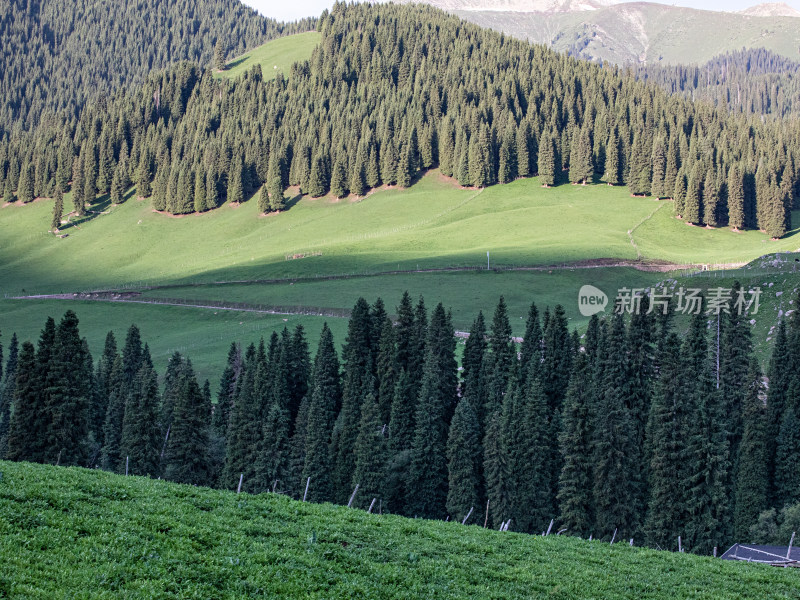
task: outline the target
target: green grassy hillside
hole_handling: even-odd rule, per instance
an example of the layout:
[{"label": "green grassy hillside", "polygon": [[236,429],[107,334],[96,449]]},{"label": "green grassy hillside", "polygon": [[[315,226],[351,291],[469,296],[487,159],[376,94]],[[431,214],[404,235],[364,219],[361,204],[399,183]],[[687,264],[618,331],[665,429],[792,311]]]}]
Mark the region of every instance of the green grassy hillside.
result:
[{"label": "green grassy hillside", "polygon": [[747,48],[765,48],[797,61],[800,56],[800,28],[797,17],[757,17],[725,12],[714,12],[654,3],[637,2],[620,4],[595,11],[551,14],[498,12],[455,11],[460,17],[480,25],[503,31],[516,37],[546,44],[559,51],[573,51],[585,58],[618,64],[637,63],[701,64],[722,53]]},{"label": "green grassy hillside", "polygon": [[321,39],[321,34],[314,32],[306,32],[272,40],[236,58],[229,62],[225,71],[216,75],[220,77],[237,77],[257,64],[261,66],[263,75],[267,79],[273,79],[279,71],[287,75],[292,64],[310,59],[313,50]]},{"label": "green grassy hillside", "polygon": [[561,536],[543,537],[483,530],[481,526],[408,519],[338,507],[297,502],[280,495],[251,496],[81,469],[0,462],[0,596],[20,599],[83,598],[212,598],[531,598],[791,598],[797,595],[797,572],[690,555],[630,548],[626,543],[589,542]]},{"label": "green grassy hillside", "polygon": [[[490,313],[501,294],[508,300],[514,333],[522,335],[527,308],[533,300],[541,307],[563,303],[572,326],[580,326],[587,320],[578,313],[577,292],[583,284],[592,284],[612,295],[621,287],[645,287],[666,277],[663,273],[646,273],[630,268],[551,269],[520,271],[411,272],[364,277],[385,271],[471,267],[485,270],[487,250],[491,253],[491,267],[537,267],[604,258],[634,260],[638,257],[685,263],[743,263],[768,252],[795,250],[800,244],[795,232],[775,243],[756,231],[740,233],[691,227],[672,217],[671,203],[630,197],[625,188],[565,185],[543,190],[535,178],[479,191],[459,188],[432,171],[408,190],[381,190],[363,199],[295,198],[286,213],[259,218],[255,201],[198,215],[170,217],[152,212],[148,202],[131,199],[119,206],[97,205],[100,214],[63,228],[62,240],[47,232],[52,205],[49,200],[0,208],[0,328],[6,341],[14,330],[24,339],[35,339],[47,315],[58,316],[70,307],[77,312],[94,353],[100,353],[105,332],[112,328],[120,335],[132,321],[141,326],[162,374],[168,356],[176,350],[191,356],[201,376],[216,382],[230,341],[249,342],[301,321],[314,345],[323,320],[330,322],[338,343],[344,342],[345,320],[308,316],[281,316],[197,308],[53,300],[11,300],[15,296],[70,293],[93,289],[124,288],[144,291],[139,300],[177,298],[199,305],[206,301],[287,307],[293,313],[308,307],[350,309],[358,296],[383,297],[391,311],[404,291],[425,296],[429,307],[440,301],[453,309],[455,328],[467,331],[478,310]],[[250,282],[268,279],[279,282],[212,285],[216,282]],[[329,280],[324,277],[343,274],[355,277]],[[178,287],[147,290],[149,285]]]}]

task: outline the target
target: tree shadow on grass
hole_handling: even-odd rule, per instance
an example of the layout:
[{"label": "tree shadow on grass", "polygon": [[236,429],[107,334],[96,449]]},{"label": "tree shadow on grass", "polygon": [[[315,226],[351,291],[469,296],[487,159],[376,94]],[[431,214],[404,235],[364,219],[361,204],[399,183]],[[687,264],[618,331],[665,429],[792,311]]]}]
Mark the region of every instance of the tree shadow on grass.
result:
[{"label": "tree shadow on grass", "polygon": [[[86,215],[78,216],[69,216],[69,223],[63,224],[59,227],[59,232],[63,232],[71,228],[76,227],[93,220],[104,213],[111,205],[110,196],[108,193],[97,198],[94,203],[87,207]],[[133,194],[133,188],[128,193]],[[126,193],[126,200],[129,196]]]}]

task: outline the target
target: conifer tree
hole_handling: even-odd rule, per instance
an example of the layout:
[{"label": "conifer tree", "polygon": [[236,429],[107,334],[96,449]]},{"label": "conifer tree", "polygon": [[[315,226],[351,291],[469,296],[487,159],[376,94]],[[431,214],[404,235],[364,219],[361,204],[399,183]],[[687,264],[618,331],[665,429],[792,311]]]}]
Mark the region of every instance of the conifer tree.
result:
[{"label": "conifer tree", "polygon": [[360,420],[361,404],[368,395],[375,393],[374,354],[371,346],[372,332],[372,320],[368,304],[363,298],[359,298],[352,312],[348,327],[348,334],[342,354],[344,364],[342,405],[337,424],[337,435],[334,436],[332,449],[334,457],[334,488],[336,496],[341,503],[346,503],[352,491],[350,484],[355,465],[354,447]]},{"label": "conifer tree", "polygon": [[544,187],[549,187],[555,184],[556,177],[555,168],[555,152],[552,135],[548,132],[542,135],[540,143],[538,157],[538,173],[541,183]]},{"label": "conifer tree", "polygon": [[510,394],[509,399],[513,407],[510,413],[504,414],[503,443],[511,473],[511,519],[515,530],[530,533],[541,530],[554,516],[555,486],[557,474],[553,473],[555,446],[552,433],[555,429],[552,422],[559,418],[548,409],[547,400],[538,378],[533,378],[526,384],[526,388],[518,388],[517,392]]},{"label": "conifer tree", "polygon": [[304,481],[302,478],[303,469],[305,464],[305,452],[307,441],[309,402],[308,398],[303,398],[299,406],[296,418],[292,424],[294,429],[289,444],[289,463],[287,471],[288,486],[293,497],[297,498],[301,498],[304,491]]},{"label": "conifer tree", "polygon": [[766,467],[768,479],[771,483],[770,496],[771,502],[775,507],[776,493],[774,485],[776,478],[776,465],[777,443],[787,406],[787,399],[791,377],[791,358],[785,320],[781,320],[778,324],[772,354],[767,373],[769,384],[767,395],[767,463]]},{"label": "conifer tree", "polygon": [[498,174],[498,182],[502,184],[508,183],[514,180],[517,175],[517,164],[516,149],[515,128],[513,123],[510,119],[506,124],[502,138],[499,151]]},{"label": "conifer tree", "polygon": [[195,171],[193,184],[194,186],[193,198],[194,202],[194,212],[205,212],[209,207],[206,200],[206,177],[204,171],[199,168]]},{"label": "conifer tree", "polygon": [[338,409],[341,403],[341,390],[338,358],[334,347],[332,334],[326,323],[323,327],[315,359],[312,379],[313,387],[309,409],[306,437],[305,462],[301,480],[311,479],[308,495],[308,500],[318,502],[333,500],[331,469],[333,463],[329,446]]},{"label": "conifer tree", "polygon": [[415,428],[407,486],[407,511],[416,515],[428,518],[442,518],[446,512],[447,488],[447,461],[446,456],[448,413],[452,413],[455,402],[457,379],[454,355],[454,333],[449,319],[440,303],[433,312],[430,323],[423,376],[415,418]]},{"label": "conifer tree", "polygon": [[620,182],[620,144],[616,128],[612,128],[609,137],[606,148],[606,157],[604,172],[602,180],[609,185],[618,185]]},{"label": "conifer tree", "polygon": [[517,173],[519,177],[528,177],[531,173],[531,137],[530,126],[527,121],[523,121],[516,131],[516,145]]},{"label": "conifer tree", "polygon": [[210,411],[204,400],[203,394],[189,363],[180,375],[181,385],[181,392],[176,400],[170,435],[165,454],[164,475],[165,479],[181,483],[196,485],[206,485],[210,482],[211,468],[208,451]]},{"label": "conifer tree", "polygon": [[55,192],[53,212],[51,227],[52,231],[57,232],[61,226],[61,223],[63,215],[63,194],[61,190],[57,188]]},{"label": "conifer tree", "polygon": [[34,178],[33,165],[29,163],[23,166],[17,187],[17,199],[24,204],[32,202],[34,198]]},{"label": "conifer tree", "polygon": [[[150,157],[146,151],[141,153],[140,161],[137,169],[136,180],[137,196],[140,198],[146,198],[151,196],[152,192],[151,184],[152,178],[151,168],[152,169]],[[78,187],[78,182],[73,182],[73,201],[75,198],[75,192]],[[78,173],[81,173],[82,170],[79,166]]]},{"label": "conifer tree", "polygon": [[686,208],[686,201],[688,190],[688,184],[683,169],[681,168],[676,176],[675,185],[673,192],[673,198],[675,205],[675,214],[681,218],[684,216]]},{"label": "conifer tree", "polygon": [[[775,472],[775,506],[782,507],[797,504],[800,500],[800,472],[797,467],[800,456],[800,422],[797,418],[795,408],[790,406],[785,411],[780,430],[776,443]],[[759,476],[763,476],[763,465]]]},{"label": "conifer tree", "polygon": [[707,226],[716,227],[718,223],[717,215],[720,201],[719,196],[719,192],[716,185],[716,176],[712,168],[707,172],[703,187],[703,210],[704,220]]},{"label": "conifer tree", "polygon": [[684,206],[684,210],[682,216],[687,223],[698,224],[702,224],[701,214],[702,204],[702,189],[703,181],[701,172],[699,166],[695,166],[688,181],[687,189]]},{"label": "conifer tree", "polygon": [[509,467],[502,440],[503,427],[502,410],[498,408],[494,412],[487,416],[486,430],[483,440],[484,462],[483,466],[490,521],[491,526],[496,528],[508,519],[512,513],[511,496],[511,491],[509,487]]},{"label": "conifer tree", "polygon": [[236,153],[231,162],[231,169],[228,175],[227,200],[228,204],[237,204],[244,201],[243,176],[243,166],[241,157]]},{"label": "conifer tree", "polygon": [[687,457],[685,443],[688,432],[688,407],[680,385],[682,368],[680,343],[676,334],[669,333],[659,351],[658,361],[660,368],[649,413],[646,436],[647,442],[645,453],[650,475],[646,518],[643,526],[646,542],[652,547],[675,548],[677,535],[685,535],[684,526],[687,519],[685,500],[686,463]]},{"label": "conifer tree", "polygon": [[10,427],[12,405],[14,401],[14,396],[16,388],[16,379],[19,356],[19,348],[17,336],[13,333],[9,346],[9,352],[5,370],[3,376],[2,385],[0,385],[0,459],[5,459],[8,448],[8,439]]},{"label": "conifer tree", "polygon": [[44,460],[52,460],[63,465],[86,466],[88,457],[89,411],[91,392],[91,370],[86,374],[86,356],[78,329],[78,319],[73,311],[68,310],[56,329],[48,372],[45,381],[45,398],[48,422]]},{"label": "conifer tree", "polygon": [[382,501],[386,487],[386,440],[380,416],[380,409],[374,395],[370,394],[366,397],[362,406],[362,412],[355,445],[355,468],[351,482],[353,486],[359,485],[359,491],[353,504],[364,508],[368,507],[374,497]]},{"label": "conifer tree", "polygon": [[587,181],[591,181],[594,173],[594,167],[592,163],[592,151],[591,140],[588,126],[584,125],[580,130],[573,135],[572,145],[570,153],[570,163],[569,177],[571,182],[585,185]]},{"label": "conifer tree", "polygon": [[40,382],[38,378],[38,367],[33,345],[29,342],[23,342],[19,355],[15,380],[13,401],[14,409],[10,418],[6,458],[15,461],[37,461],[41,458],[37,451],[37,441],[47,434],[42,428],[42,415],[45,409],[40,389]]},{"label": "conifer tree", "polygon": [[266,188],[269,195],[269,208],[273,211],[282,211],[285,205],[284,166],[284,159],[277,145],[274,145],[269,154],[269,162]]},{"label": "conifer tree", "polygon": [[380,179],[387,185],[394,185],[397,181],[398,160],[397,153],[397,149],[393,140],[387,136],[381,144],[381,160]]},{"label": "conifer tree", "polygon": [[124,468],[123,463],[127,460],[129,474],[156,476],[159,471],[159,457],[161,438],[161,433],[158,427],[158,409],[159,397],[157,377],[151,365],[144,364],[135,378],[125,407],[120,444],[120,472]]},{"label": "conifer tree", "polygon": [[374,329],[380,328],[381,333],[376,360],[376,372],[378,383],[378,401],[380,409],[380,416],[382,424],[388,424],[398,375],[396,361],[397,352],[395,332],[391,320],[385,315],[381,324],[374,323]]},{"label": "conifer tree", "polygon": [[75,210],[76,216],[83,216],[85,213],[86,198],[85,197],[85,185],[83,163],[82,155],[76,160],[73,171],[72,183],[71,187],[72,193],[72,200]]},{"label": "conifer tree", "polygon": [[673,195],[680,166],[680,159],[678,145],[678,136],[674,134],[669,138],[663,187],[663,193],[668,196],[674,199]]},{"label": "conifer tree", "polygon": [[672,187],[666,188],[667,183],[666,178],[667,158],[662,139],[658,138],[654,143],[652,157],[652,175],[651,194],[656,198],[662,198],[672,193]]},{"label": "conifer tree", "polygon": [[730,504],[726,493],[730,466],[728,434],[720,395],[712,384],[706,335],[706,317],[700,313],[693,316],[682,351],[684,366],[684,382],[691,382],[684,393],[690,406],[689,431],[686,438],[687,456],[686,508],[688,515],[686,526],[686,545],[691,551],[699,553],[710,553],[714,546],[721,546],[728,541],[730,533]]},{"label": "conifer tree", "polygon": [[748,388],[742,417],[744,424],[742,438],[738,450],[738,468],[735,490],[734,534],[737,539],[746,539],[752,525],[757,522],[759,514],[768,507],[768,482],[764,466],[766,462],[766,415],[763,402],[761,398],[762,392],[761,372],[756,360],[752,359],[748,376]]},{"label": "conifer tree", "polygon": [[[478,315],[471,326],[468,338],[466,339],[462,360],[462,381],[461,385],[462,393],[462,397],[466,394],[467,384],[470,378],[471,373],[479,374],[482,366],[487,346],[485,321],[482,311],[479,311]],[[472,406],[476,411],[476,418],[478,418],[478,407]]]},{"label": "conifer tree", "polygon": [[592,533],[594,502],[592,492],[593,473],[592,456],[592,386],[591,367],[585,354],[579,354],[575,362],[574,370],[566,396],[562,420],[562,430],[559,436],[559,444],[562,460],[562,466],[558,483],[559,524],[567,530],[570,535],[587,536]]},{"label": "conifer tree", "polygon": [[745,228],[745,215],[744,204],[745,198],[743,177],[737,165],[733,165],[730,170],[727,182],[727,192],[728,220],[730,227],[737,231]]},{"label": "conifer tree", "polygon": [[214,64],[215,68],[219,71],[223,71],[226,67],[225,60],[226,51],[221,38],[217,40],[214,49]]},{"label": "conifer tree", "polygon": [[119,468],[121,456],[122,430],[127,399],[127,387],[124,374],[122,357],[116,356],[109,372],[107,380],[108,397],[103,430],[103,444],[101,458],[101,464],[103,469],[116,472]]},{"label": "conifer tree", "polygon": [[449,430],[447,445],[448,479],[447,511],[453,519],[463,520],[471,509],[476,516],[483,504],[481,475],[482,471],[482,451],[477,417],[469,401],[462,397],[457,406]]}]

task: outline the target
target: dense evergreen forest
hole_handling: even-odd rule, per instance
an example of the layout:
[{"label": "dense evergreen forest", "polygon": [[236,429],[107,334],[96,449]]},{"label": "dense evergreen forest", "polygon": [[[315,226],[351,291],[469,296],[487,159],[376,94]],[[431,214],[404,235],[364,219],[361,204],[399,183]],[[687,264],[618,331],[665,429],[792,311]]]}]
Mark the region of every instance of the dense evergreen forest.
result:
[{"label": "dense evergreen forest", "polygon": [[761,48],[728,53],[719,56],[702,66],[637,66],[632,72],[638,79],[656,83],[669,93],[681,95],[690,100],[709,102],[725,107],[734,112],[770,115],[780,118],[797,117],[800,113],[800,63]]},{"label": "dense evergreen forest", "polygon": [[685,548],[702,554],[767,532],[779,509],[800,503],[800,427],[797,416],[800,379],[800,317],[779,324],[767,385],[754,357],[747,314],[695,314],[683,339],[675,332],[670,314],[649,313],[646,297],[638,314],[593,317],[584,336],[569,331],[563,309],[530,309],[523,343],[515,345],[502,297],[489,326],[479,312],[468,337],[459,370],[451,316],[440,303],[429,313],[421,297],[415,305],[406,292],[391,318],[380,298],[372,306],[360,298],[354,306],[341,356],[326,324],[312,361],[302,325],[244,349],[232,343],[214,404],[209,383],[199,384],[187,357],[172,355],[160,390],[147,345],[132,325],[120,349],[111,332],[96,363],[79,333],[77,316],[69,310],[59,324],[48,318],[37,345],[11,338],[0,397],[0,458],[93,467],[222,488],[259,492],[273,491],[316,502],[348,503],[357,484],[353,504],[414,517],[468,519],[470,523],[532,533],[544,531],[552,519],[570,535],[623,540],[673,550],[680,534]]},{"label": "dense evergreen forest", "polygon": [[0,179],[5,201],[27,201],[71,188],[79,215],[101,194],[109,194],[113,203],[121,202],[130,184],[158,210],[178,214],[212,209],[224,202],[241,202],[258,190],[261,211],[282,210],[286,187],[292,185],[313,196],[359,194],[382,184],[408,186],[421,170],[436,166],[465,186],[481,187],[538,174],[544,185],[600,180],[611,185],[627,185],[632,194],[675,199],[676,213],[690,223],[738,228],[760,228],[773,238],[783,236],[790,224],[790,211],[800,190],[800,120],[768,120],[686,100],[639,81],[623,71],[583,62],[471,25],[430,7],[339,3],[317,23],[324,37],[309,61],[294,66],[289,76],[265,81],[258,66],[236,81],[216,81],[210,72],[190,62],[151,75],[143,85],[87,106],[77,120],[43,124],[33,134],[8,136],[0,145]]},{"label": "dense evergreen forest", "polygon": [[85,103],[127,87],[140,85],[153,70],[160,70],[182,60],[190,60],[205,66],[212,62],[215,51],[224,57],[238,55],[274,37],[314,28],[313,19],[287,25],[263,17],[237,0],[6,0],[0,4],[0,139],[4,132],[34,128],[43,117],[56,113],[64,115],[70,120],[77,119]]}]

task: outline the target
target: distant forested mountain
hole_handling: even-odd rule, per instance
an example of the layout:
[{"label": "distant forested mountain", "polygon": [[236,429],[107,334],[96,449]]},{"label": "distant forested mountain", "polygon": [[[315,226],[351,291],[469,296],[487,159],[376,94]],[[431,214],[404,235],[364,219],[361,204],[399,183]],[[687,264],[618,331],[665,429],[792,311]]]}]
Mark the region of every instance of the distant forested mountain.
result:
[{"label": "distant forested mountain", "polygon": [[753,50],[743,50],[718,56],[703,66],[639,66],[633,70],[636,77],[642,80],[656,83],[670,93],[679,94],[691,100],[709,101],[719,106],[726,106],[734,112],[771,115],[779,117],[796,116],[800,113],[800,64],[762,48]]},{"label": "distant forested mountain", "polygon": [[191,60],[203,65],[210,63],[218,41],[225,55],[233,56],[281,34],[314,28],[311,21],[287,25],[265,18],[236,0],[4,0],[0,5],[0,137],[6,129],[31,127],[48,111],[65,111],[69,118],[77,116],[86,100],[113,93],[124,86],[140,84],[148,74],[182,60]]},{"label": "distant forested mountain", "polygon": [[537,174],[544,185],[600,180],[611,185],[627,184],[632,194],[675,199],[676,213],[692,224],[761,228],[774,238],[785,234],[800,179],[800,121],[777,122],[675,97],[620,70],[582,61],[475,26],[430,7],[339,3],[319,20],[322,40],[309,61],[294,65],[289,75],[265,81],[259,67],[232,81],[218,81],[196,64],[186,63],[149,77],[144,85],[86,107],[78,121],[42,125],[33,136],[16,136],[0,146],[0,176],[5,199],[27,201],[70,185],[79,214],[100,194],[108,194],[118,203],[132,182],[139,197],[151,197],[155,209],[177,214],[212,209],[225,202],[242,202],[261,187],[261,210],[281,210],[287,184],[313,196],[360,194],[384,184],[408,187],[421,170],[436,166],[464,186],[483,187]]}]

